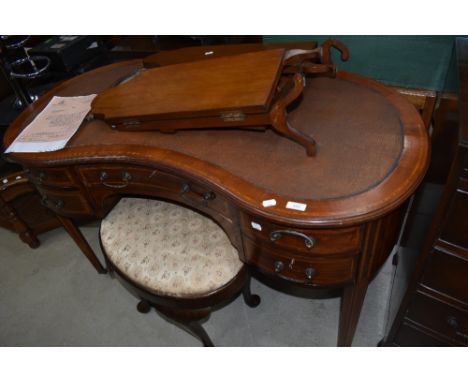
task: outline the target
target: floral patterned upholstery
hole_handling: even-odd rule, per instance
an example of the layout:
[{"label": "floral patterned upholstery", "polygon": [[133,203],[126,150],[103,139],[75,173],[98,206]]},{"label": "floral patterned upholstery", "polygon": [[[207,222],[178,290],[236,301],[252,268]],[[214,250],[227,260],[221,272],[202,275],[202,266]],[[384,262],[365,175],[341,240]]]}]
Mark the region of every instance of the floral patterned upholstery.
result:
[{"label": "floral patterned upholstery", "polygon": [[103,248],[112,264],[129,278],[155,294],[179,297],[194,297],[203,295],[215,290],[226,284],[235,277],[243,265],[238,257],[237,250],[233,247],[224,231],[210,219],[189,209],[171,203],[149,199],[123,198],[101,223],[100,237]]}]

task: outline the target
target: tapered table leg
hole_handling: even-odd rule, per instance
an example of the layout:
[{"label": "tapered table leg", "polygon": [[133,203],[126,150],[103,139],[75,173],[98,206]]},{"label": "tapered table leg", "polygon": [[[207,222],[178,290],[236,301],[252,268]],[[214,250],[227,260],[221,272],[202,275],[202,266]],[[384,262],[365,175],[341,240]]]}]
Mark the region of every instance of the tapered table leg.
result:
[{"label": "tapered table leg", "polygon": [[67,218],[57,215],[57,217],[65,229],[75,242],[94,267],[98,273],[103,274],[107,273],[107,271],[102,265],[94,252],[86,240],[81,232],[78,228],[73,221]]},{"label": "tapered table leg", "polygon": [[341,303],[338,337],[338,346],[351,346],[356,328],[357,326],[361,310],[368,286],[367,280],[363,280],[344,288]]}]

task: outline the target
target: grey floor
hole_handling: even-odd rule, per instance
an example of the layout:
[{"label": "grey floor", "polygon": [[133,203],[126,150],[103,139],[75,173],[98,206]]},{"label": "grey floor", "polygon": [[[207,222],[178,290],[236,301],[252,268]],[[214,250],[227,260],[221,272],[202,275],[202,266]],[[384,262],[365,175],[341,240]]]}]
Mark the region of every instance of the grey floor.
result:
[{"label": "grey floor", "polygon": [[[137,301],[115,280],[106,275],[98,275],[65,232],[61,228],[40,236],[42,245],[33,251],[13,233],[0,228],[0,346],[201,346],[197,339],[166,321],[154,312],[147,314],[138,313],[135,308]],[[314,300],[286,295],[253,280],[251,290],[261,296],[262,302],[256,309],[248,308],[240,297],[214,314],[204,326],[216,346],[335,346],[336,342],[340,298]],[[384,334],[393,268],[388,261],[369,287],[353,346],[375,346]],[[95,224],[83,228],[84,234],[99,255],[98,229]]]}]

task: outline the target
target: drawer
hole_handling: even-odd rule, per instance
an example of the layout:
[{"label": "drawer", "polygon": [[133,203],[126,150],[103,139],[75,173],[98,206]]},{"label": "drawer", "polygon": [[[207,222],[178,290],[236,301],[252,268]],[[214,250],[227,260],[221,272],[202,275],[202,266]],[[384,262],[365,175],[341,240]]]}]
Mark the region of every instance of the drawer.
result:
[{"label": "drawer", "polygon": [[315,255],[298,255],[294,252],[280,251],[272,245],[258,245],[252,240],[245,235],[243,239],[245,260],[249,263],[259,268],[262,272],[282,278],[300,283],[321,286],[334,286],[348,283],[353,280],[356,269],[356,260],[354,256],[333,256],[323,257]]},{"label": "drawer", "polygon": [[462,344],[468,345],[468,312],[464,312],[442,302],[420,293],[416,293],[408,308],[407,317],[413,321],[442,335],[453,339],[453,340]]},{"label": "drawer", "polygon": [[[468,179],[462,177],[458,180],[457,189],[461,191],[461,192],[468,193]],[[465,171],[468,171],[468,170],[465,169]]]},{"label": "drawer", "polygon": [[465,150],[465,156],[463,169],[461,174],[461,178],[468,180],[468,155],[466,153],[467,149],[465,147],[464,152]]},{"label": "drawer", "polygon": [[73,191],[59,191],[42,187],[36,187],[42,196],[42,204],[60,215],[69,216],[89,216],[93,215],[93,210],[85,197],[81,193]]},{"label": "drawer", "polygon": [[78,170],[86,186],[92,188],[104,190],[106,194],[113,193],[122,194],[145,195],[165,198],[181,202],[189,205],[195,208],[210,208],[220,213],[225,216],[230,216],[229,205],[225,199],[208,188],[195,182],[189,181],[179,176],[173,175],[160,170],[136,166],[104,165],[106,166],[82,166]]},{"label": "drawer", "polygon": [[31,169],[29,174],[29,178],[34,184],[39,185],[46,185],[60,187],[72,187],[76,186],[76,182],[70,169],[64,168],[45,168],[43,169]]},{"label": "drawer", "polygon": [[103,186],[113,190],[125,189],[131,187],[143,186],[151,185],[169,189],[173,191],[180,191],[181,183],[181,179],[177,177],[158,170],[152,170],[144,167],[120,165],[103,165],[99,166],[83,166],[78,169],[86,185],[91,187],[96,186]]},{"label": "drawer", "polygon": [[464,168],[461,175],[461,178],[466,181],[468,180],[468,168]]},{"label": "drawer", "polygon": [[457,190],[454,194],[452,199],[446,216],[444,220],[440,236],[442,240],[464,248],[468,250],[468,181],[460,180],[457,186]]},{"label": "drawer", "polygon": [[450,345],[419,329],[409,323],[403,322],[403,323],[398,330],[393,345],[405,347],[446,347]]},{"label": "drawer", "polygon": [[468,260],[462,257],[457,256],[437,250],[433,250],[428,259],[422,276],[421,283],[428,288],[432,289],[468,304]]},{"label": "drawer", "polygon": [[252,239],[260,245],[268,243],[279,249],[293,251],[298,253],[323,255],[332,254],[355,254],[359,252],[361,247],[361,231],[360,227],[343,228],[335,229],[297,229],[272,223],[266,220],[250,216],[242,212],[241,217],[241,227],[243,234]]}]

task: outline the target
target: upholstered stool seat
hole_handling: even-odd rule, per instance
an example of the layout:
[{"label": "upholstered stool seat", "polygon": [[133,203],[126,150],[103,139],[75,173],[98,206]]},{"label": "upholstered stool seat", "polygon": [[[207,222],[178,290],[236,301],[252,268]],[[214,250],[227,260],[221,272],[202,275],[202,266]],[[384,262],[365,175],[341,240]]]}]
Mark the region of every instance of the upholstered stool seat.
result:
[{"label": "upholstered stool seat", "polygon": [[[244,290],[244,297],[249,305],[256,306],[259,302],[259,297],[250,295],[248,274],[235,249],[223,229],[210,219],[190,209],[175,204],[157,200],[132,198],[122,198],[102,222],[100,232],[101,244],[108,266],[119,276],[126,286],[131,288],[143,302],[139,304],[139,310],[145,312],[149,310],[149,306],[153,306],[161,313],[186,326],[189,319],[180,317],[195,317],[196,321],[209,315],[210,308],[218,304]],[[188,329],[207,345],[212,344],[202,327],[194,327],[194,322],[190,322]]]}]

